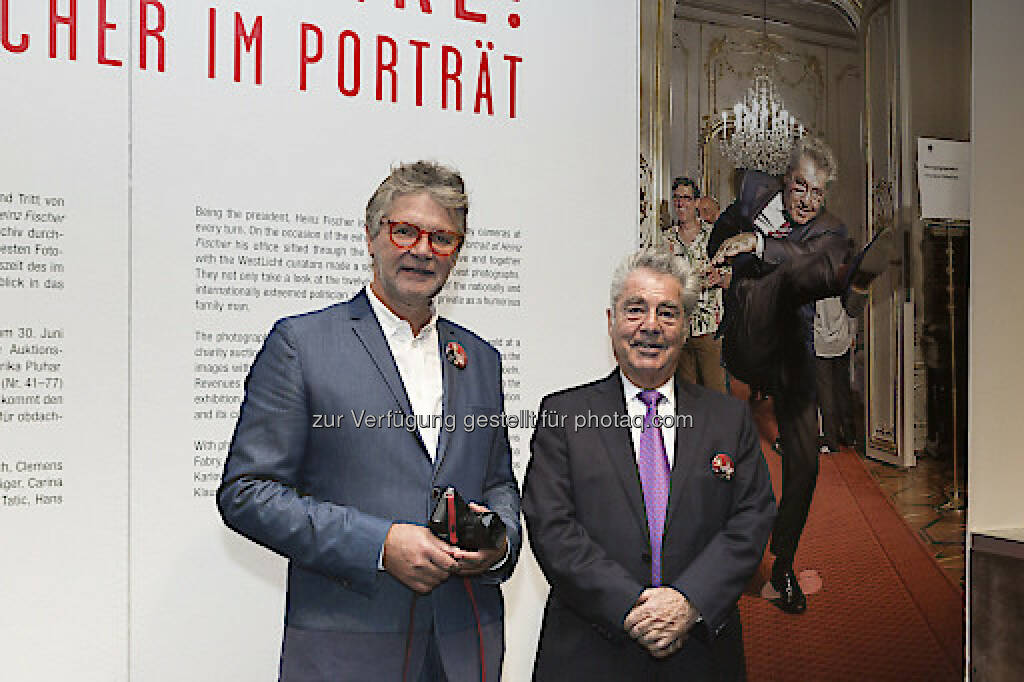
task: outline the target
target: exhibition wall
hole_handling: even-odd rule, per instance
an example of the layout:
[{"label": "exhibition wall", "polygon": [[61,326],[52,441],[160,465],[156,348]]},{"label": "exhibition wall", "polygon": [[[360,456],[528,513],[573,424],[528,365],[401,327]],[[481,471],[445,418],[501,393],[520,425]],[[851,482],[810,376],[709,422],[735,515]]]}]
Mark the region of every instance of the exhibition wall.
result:
[{"label": "exhibition wall", "polygon": [[[285,560],[224,528],[214,498],[251,359],[276,319],[347,300],[370,279],[362,220],[366,200],[394,164],[423,157],[454,165],[465,175],[470,195],[469,236],[439,304],[441,314],[480,333],[503,353],[506,414],[519,417],[511,431],[514,468],[520,480],[529,454],[530,419],[545,393],[602,376],[612,367],[604,315],[613,265],[634,245],[637,215],[637,10],[634,3],[539,2],[535,0],[343,0],[332,2],[97,0],[3,0],[0,75],[8,103],[0,115],[0,311],[0,534],[5,544],[5,618],[0,621],[5,679],[142,680],[275,680],[283,621]],[[505,590],[507,615],[506,680],[528,680],[547,586],[528,550]]]}]

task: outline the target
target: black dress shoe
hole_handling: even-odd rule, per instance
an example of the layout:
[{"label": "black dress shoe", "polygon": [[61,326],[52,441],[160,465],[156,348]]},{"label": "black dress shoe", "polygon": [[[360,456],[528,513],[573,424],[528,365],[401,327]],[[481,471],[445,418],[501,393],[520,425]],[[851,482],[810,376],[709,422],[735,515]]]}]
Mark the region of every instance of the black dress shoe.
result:
[{"label": "black dress shoe", "polygon": [[864,248],[851,259],[847,276],[846,287],[860,293],[866,293],[872,281],[887,269],[891,260],[894,246],[894,235],[892,229],[885,229],[876,234]]},{"label": "black dress shoe", "polygon": [[858,317],[867,303],[867,294],[873,281],[889,267],[893,251],[893,230],[885,229],[880,232],[843,267],[844,276],[842,301],[847,312],[852,317]]},{"label": "black dress shoe", "polygon": [[779,592],[780,596],[771,602],[787,613],[796,614],[803,613],[806,609],[806,598],[799,585],[794,571],[790,569],[778,580],[773,577],[771,581],[772,586]]},{"label": "black dress shoe", "polygon": [[887,228],[875,235],[870,242],[845,265],[842,270],[844,277],[842,301],[849,315],[853,317],[858,317],[866,304],[871,283],[889,267],[894,246],[893,231]]}]

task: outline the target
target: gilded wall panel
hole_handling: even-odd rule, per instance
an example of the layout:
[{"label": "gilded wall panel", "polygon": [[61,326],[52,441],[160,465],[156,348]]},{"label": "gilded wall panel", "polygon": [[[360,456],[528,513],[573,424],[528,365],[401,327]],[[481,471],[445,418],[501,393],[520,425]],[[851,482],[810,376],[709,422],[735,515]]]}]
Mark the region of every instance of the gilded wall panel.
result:
[{"label": "gilded wall panel", "polygon": [[[699,100],[702,130],[707,138],[713,138],[721,111],[731,108],[743,98],[753,79],[755,65],[763,63],[768,65],[781,98],[787,109],[812,132],[822,134],[826,125],[826,88],[825,69],[827,48],[741,29],[709,26],[702,30],[703,78],[704,92]],[[720,153],[717,145],[711,140],[704,157],[704,173],[711,192],[721,198],[724,206],[734,195],[731,185],[732,166]]]},{"label": "gilded wall panel", "polygon": [[[897,45],[891,8],[885,7],[876,11],[869,19],[865,35],[868,185],[870,196],[867,233],[872,234],[895,225],[896,208],[899,204],[899,154],[897,96],[899,91],[896,58]],[[899,376],[899,312],[895,298],[900,285],[896,273],[889,272],[873,286],[866,321],[868,359],[867,368],[867,410],[866,427],[869,444],[876,448],[896,452],[897,398],[894,377]]]}]

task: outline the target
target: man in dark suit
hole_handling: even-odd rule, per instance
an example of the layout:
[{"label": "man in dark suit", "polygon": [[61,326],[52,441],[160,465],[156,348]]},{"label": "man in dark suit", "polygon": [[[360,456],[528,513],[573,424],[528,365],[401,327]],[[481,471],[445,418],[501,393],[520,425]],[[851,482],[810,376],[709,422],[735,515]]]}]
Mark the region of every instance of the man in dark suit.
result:
[{"label": "man in dark suit", "polygon": [[626,260],[613,279],[607,325],[618,368],[604,379],[547,396],[543,401],[524,484],[523,508],[533,551],[550,585],[535,666],[535,678],[541,682],[649,680],[741,680],[746,675],[737,599],[762,557],[775,510],[769,475],[747,405],[701,386],[675,382],[674,373],[698,287],[696,274],[670,253],[645,248]]},{"label": "man in dark suit", "polygon": [[[288,682],[478,679],[483,665],[489,679],[500,679],[503,652],[503,602],[498,584],[510,575],[520,550],[519,501],[506,430],[495,417],[503,413],[500,357],[494,348],[468,330],[435,315],[432,302],[453,268],[465,234],[468,205],[461,176],[451,169],[425,161],[396,167],[371,198],[366,209],[366,236],[373,267],[373,282],[350,301],[277,322],[253,364],[218,496],[219,509],[229,527],[288,558],[288,601],[279,679]],[[424,525],[432,508],[432,488],[447,485],[500,516],[508,532],[496,548],[468,552],[436,538]]]},{"label": "man in dark suit", "polygon": [[889,232],[851,260],[851,244],[844,224],[824,209],[826,190],[838,173],[832,152],[822,141],[806,137],[796,145],[783,181],[755,170],[743,174],[738,197],[717,220],[707,248],[714,264],[733,263],[732,279],[725,297],[725,316],[719,331],[723,338],[723,356],[728,372],[750,385],[752,390],[772,395],[779,430],[783,457],[782,492],[770,546],[775,557],[770,582],[780,596],[773,602],[787,613],[803,613],[807,602],[792,568],[797,546],[808,515],[818,473],[818,456],[813,339],[811,328],[814,312],[813,301],[841,294],[847,309],[856,314],[866,297],[866,286],[888,264]]}]

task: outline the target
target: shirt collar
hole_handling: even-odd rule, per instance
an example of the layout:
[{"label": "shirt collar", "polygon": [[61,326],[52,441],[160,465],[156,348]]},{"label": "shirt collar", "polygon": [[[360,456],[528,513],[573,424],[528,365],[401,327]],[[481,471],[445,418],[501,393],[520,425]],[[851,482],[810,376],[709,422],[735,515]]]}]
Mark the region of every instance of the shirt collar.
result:
[{"label": "shirt collar", "polygon": [[[713,228],[712,224],[699,217],[697,220],[699,227],[697,234],[698,236],[705,231],[709,231]],[[679,235],[679,226],[673,225],[667,232],[669,238],[681,243],[683,243]]]},{"label": "shirt collar", "polygon": [[788,221],[785,210],[783,200],[783,194],[780,190],[772,199],[769,203],[766,208],[772,211],[773,215],[781,216],[783,222]]},{"label": "shirt collar", "polygon": [[[412,329],[410,324],[405,320],[399,317],[388,308],[384,304],[373,291],[371,286],[367,283],[365,290],[372,309],[386,337],[391,337],[401,333],[406,333],[412,338]],[[431,301],[430,310],[430,317],[427,323],[421,328],[419,337],[432,333],[436,324],[437,318],[435,307]]]},{"label": "shirt collar", "polygon": [[[620,375],[627,404],[632,400],[638,400],[637,395],[640,391],[646,390],[637,386],[622,372],[620,367]],[[662,385],[656,389],[665,397],[665,402],[674,412],[675,406],[674,376],[672,376]]]}]

